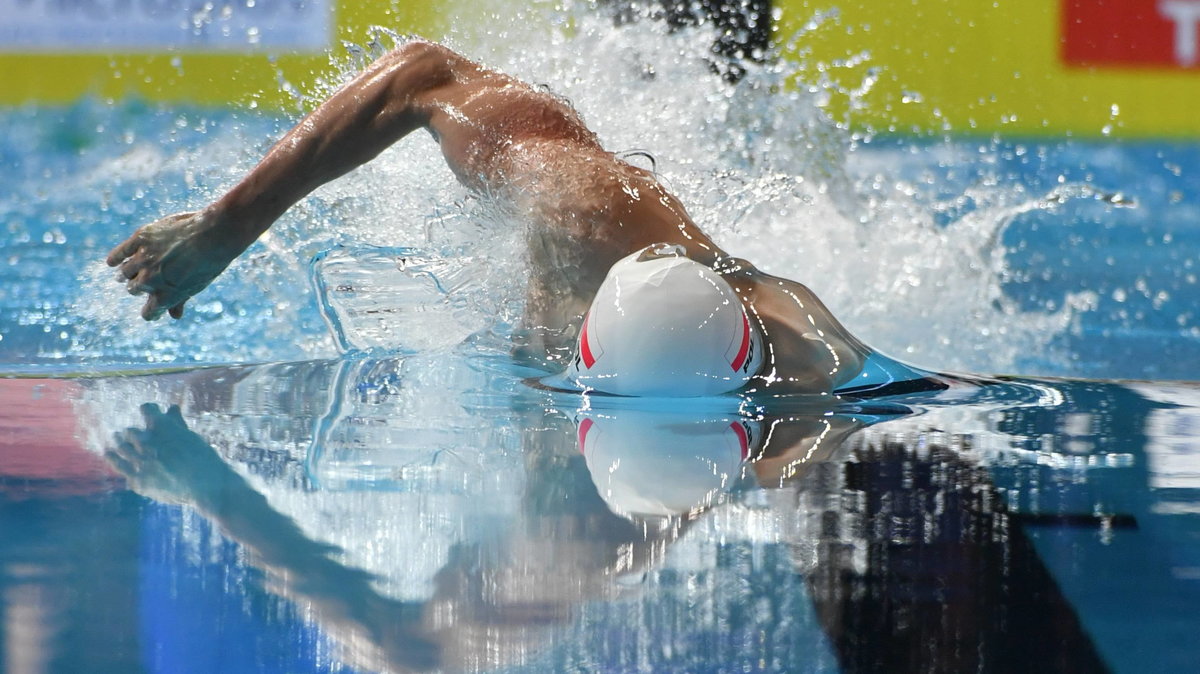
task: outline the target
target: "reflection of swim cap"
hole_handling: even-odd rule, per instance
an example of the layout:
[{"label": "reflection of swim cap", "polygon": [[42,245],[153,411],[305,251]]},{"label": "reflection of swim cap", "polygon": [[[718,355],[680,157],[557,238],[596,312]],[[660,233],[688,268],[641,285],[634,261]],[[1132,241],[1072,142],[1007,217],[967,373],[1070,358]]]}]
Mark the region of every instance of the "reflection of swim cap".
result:
[{"label": "reflection of swim cap", "polygon": [[608,393],[636,396],[672,396],[685,397],[715,395],[741,388],[759,371],[763,360],[761,339],[731,285],[709,268],[683,256],[680,248],[663,246],[656,257],[647,249],[629,256],[614,264],[597,292],[581,330],[576,356],[568,367],[567,375],[580,385]]},{"label": "reflection of swim cap", "polygon": [[709,505],[741,477],[741,463],[752,453],[762,434],[756,422],[734,416],[696,417],[686,414],[624,409],[587,414],[578,420],[578,441],[590,473],[600,495],[612,511],[623,516],[665,516],[680,515]]}]

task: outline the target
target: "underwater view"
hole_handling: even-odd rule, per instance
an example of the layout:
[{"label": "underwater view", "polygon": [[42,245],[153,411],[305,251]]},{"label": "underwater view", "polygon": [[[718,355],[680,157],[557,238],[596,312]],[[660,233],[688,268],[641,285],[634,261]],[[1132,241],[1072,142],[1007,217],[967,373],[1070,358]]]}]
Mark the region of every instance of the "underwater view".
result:
[{"label": "underwater view", "polygon": [[175,320],[146,321],[104,257],[140,225],[217,199],[314,105],[404,38],[384,28],[333,51],[319,91],[297,91],[291,111],[101,99],[0,107],[0,242],[0,632],[0,672],[516,672],[1191,671],[1200,652],[1200,290],[1200,141],[895,133],[859,128],[829,107],[830,82],[794,83],[791,57],[740,60],[734,77],[712,58],[712,27],[614,20],[610,13],[570,4],[497,16],[487,32],[449,31],[443,41],[468,56],[566,98],[610,150],[656,175],[722,249],[811,288],[856,337],[894,359],[945,376],[945,389],[884,395],[729,395],[691,399],[644,399],[564,392],[536,384],[543,373],[513,359],[511,338],[524,310],[530,263],[522,218],[458,183],[433,139],[417,133],[298,203]]}]

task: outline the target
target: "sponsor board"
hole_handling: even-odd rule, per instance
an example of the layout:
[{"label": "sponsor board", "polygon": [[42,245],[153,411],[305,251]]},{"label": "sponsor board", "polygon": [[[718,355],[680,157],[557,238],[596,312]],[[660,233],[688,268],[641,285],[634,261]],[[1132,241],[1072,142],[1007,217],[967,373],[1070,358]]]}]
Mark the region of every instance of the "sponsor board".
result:
[{"label": "sponsor board", "polygon": [[0,0],[0,50],[38,52],[134,51],[171,49],[251,51],[261,49],[317,51],[327,48],[330,36],[331,8],[328,0]]},{"label": "sponsor board", "polygon": [[1200,117],[1190,112],[1200,104],[1200,0],[914,0],[900,3],[869,0],[777,0],[776,39],[797,64],[797,83],[820,83],[830,97],[829,112],[855,129],[888,134],[965,134],[969,135],[1118,137],[1123,136],[1188,137],[1200,136]]},{"label": "sponsor board", "polygon": [[[1200,134],[1200,117],[1190,112],[1200,104],[1200,0],[908,0],[775,0],[775,41],[794,65],[794,85],[819,88],[831,116],[855,130],[888,134],[1033,135],[1194,137]],[[154,101],[295,108],[295,91],[309,92],[330,70],[330,51],[343,41],[362,44],[374,25],[439,38],[453,22],[460,37],[469,34],[468,4],[458,0],[355,2],[348,0],[167,0],[0,0],[0,104],[68,102],[87,95],[106,100],[130,95]]]},{"label": "sponsor board", "polygon": [[1196,68],[1200,63],[1200,0],[1063,0],[1061,28],[1062,58],[1068,65],[1084,67],[1136,67],[1174,69]]},{"label": "sponsor board", "polygon": [[295,109],[299,104],[296,92],[312,93],[333,71],[330,61],[347,57],[341,43],[365,44],[375,25],[436,38],[444,33],[451,0],[355,2],[348,0],[0,0],[0,104],[67,103],[87,96],[104,101],[132,97],[157,102]]}]

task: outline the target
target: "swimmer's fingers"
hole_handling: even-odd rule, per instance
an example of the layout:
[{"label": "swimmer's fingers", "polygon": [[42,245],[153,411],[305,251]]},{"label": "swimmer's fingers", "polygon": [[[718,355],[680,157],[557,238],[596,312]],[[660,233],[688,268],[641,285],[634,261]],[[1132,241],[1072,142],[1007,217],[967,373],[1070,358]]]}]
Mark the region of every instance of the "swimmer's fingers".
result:
[{"label": "swimmer's fingers", "polygon": [[127,475],[137,473],[140,467],[145,461],[146,450],[141,441],[141,435],[144,431],[131,427],[124,431],[115,433],[113,437],[113,449],[107,450],[106,455],[111,454],[121,460],[118,466]]},{"label": "swimmer's fingers", "polygon": [[104,455],[106,460],[121,473],[126,476],[134,476],[137,472],[136,465],[129,461],[117,451],[111,450],[107,450]]},{"label": "swimmer's fingers", "polygon": [[149,274],[144,272],[136,278],[129,281],[126,286],[127,292],[131,295],[138,295],[145,294],[149,296],[141,309],[141,315],[144,320],[151,321],[159,319],[166,309],[163,305],[163,290],[157,288]]},{"label": "swimmer's fingers", "polygon": [[180,407],[176,404],[172,404],[164,414],[160,406],[154,403],[144,403],[139,408],[148,432],[157,430],[162,426],[170,426],[174,425],[187,426],[183,418]]},{"label": "swimmer's fingers", "polygon": [[155,292],[155,286],[150,282],[148,273],[144,272],[137,277],[130,279],[126,282],[126,291],[131,295],[135,295],[146,294]]},{"label": "swimmer's fingers", "polygon": [[139,409],[147,430],[154,430],[158,420],[165,415],[157,404],[148,402],[141,405]]},{"label": "swimmer's fingers", "polygon": [[143,233],[140,229],[119,245],[113,248],[106,259],[106,263],[111,267],[115,267],[134,254],[144,243]]},{"label": "swimmer's fingers", "polygon": [[141,311],[142,318],[147,321],[154,321],[161,317],[166,310],[166,307],[162,306],[163,302],[161,292],[154,292],[150,294]]},{"label": "swimmer's fingers", "polygon": [[162,288],[161,276],[145,270],[136,277],[128,281],[126,286],[127,292],[131,295],[148,294],[147,299],[142,308],[141,313],[142,318],[148,321],[158,320],[167,310],[182,304],[183,300],[177,299],[173,302],[168,298],[168,294],[179,294],[173,288]]},{"label": "swimmer's fingers", "polygon": [[138,250],[124,259],[119,265],[119,272],[122,277],[126,279],[134,279],[138,274],[147,269],[153,268],[158,259],[150,254],[144,248]]},{"label": "swimmer's fingers", "polygon": [[188,212],[171,215],[162,218],[140,228],[120,244],[112,249],[106,259],[107,264],[114,267],[131,257],[140,252],[144,254],[152,250],[161,250],[164,241],[168,242],[178,236],[178,231],[195,217],[195,213]]},{"label": "swimmer's fingers", "polygon": [[131,295],[147,294],[148,298],[141,311],[141,316],[148,321],[158,320],[164,312],[168,312],[171,317],[177,319],[182,318],[184,311],[184,306],[189,297],[163,280],[161,273],[153,269],[143,269],[126,282],[126,290]]},{"label": "swimmer's fingers", "polygon": [[113,433],[113,449],[108,451],[117,453],[123,458],[127,460],[134,452],[134,448],[131,439],[131,434],[137,429],[129,428],[123,431]]},{"label": "swimmer's fingers", "polygon": [[165,312],[175,319],[179,319],[183,316],[184,308],[187,298],[172,301],[166,297],[168,291],[162,290],[153,290],[146,286],[139,285],[130,289],[130,294],[150,293],[141,311],[142,318],[148,321],[158,320]]}]

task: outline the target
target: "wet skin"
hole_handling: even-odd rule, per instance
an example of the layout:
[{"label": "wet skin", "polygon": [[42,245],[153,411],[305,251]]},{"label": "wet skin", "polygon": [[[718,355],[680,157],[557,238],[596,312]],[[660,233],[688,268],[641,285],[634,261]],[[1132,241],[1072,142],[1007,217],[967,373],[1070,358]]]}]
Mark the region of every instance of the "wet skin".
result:
[{"label": "wet skin", "polygon": [[209,284],[289,208],[319,186],[374,158],[387,147],[417,129],[426,128],[439,143],[450,170],[470,189],[504,200],[529,223],[530,280],[525,320],[516,340],[521,351],[553,369],[573,346],[581,319],[609,267],[619,259],[656,242],[682,246],[688,256],[723,273],[766,338],[767,362],[749,388],[779,393],[829,391],[856,376],[870,349],[851,335],[805,285],[765,274],[746,261],[730,257],[694,224],[681,203],[649,173],[607,152],[568,103],[501,73],[485,68],[440,45],[413,40],[376,61],[288,132],[253,170],[217,201],[199,211],[172,215],[142,227],[109,254],[107,264],[118,267],[130,293],[147,295],[142,318],[182,317],[185,303]]}]

